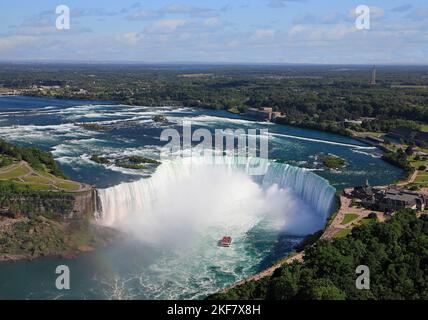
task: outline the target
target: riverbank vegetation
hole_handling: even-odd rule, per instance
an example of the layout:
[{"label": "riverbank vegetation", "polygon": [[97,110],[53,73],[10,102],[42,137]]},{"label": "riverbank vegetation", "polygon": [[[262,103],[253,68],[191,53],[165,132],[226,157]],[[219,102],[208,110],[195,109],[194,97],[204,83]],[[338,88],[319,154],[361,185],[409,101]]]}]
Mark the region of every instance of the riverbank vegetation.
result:
[{"label": "riverbank vegetation", "polygon": [[6,198],[10,198],[14,195],[29,194],[43,192],[75,192],[80,190],[84,186],[79,183],[73,181],[67,180],[64,173],[60,170],[51,153],[34,147],[28,148],[12,144],[0,139],[0,189],[2,193],[0,196],[0,207]]},{"label": "riverbank vegetation", "polygon": [[73,195],[63,192],[38,191],[16,183],[8,181],[0,181],[0,210],[2,210],[1,214],[11,217],[25,216],[31,218],[39,215],[43,215],[48,218],[51,218],[61,216],[66,216],[71,213],[72,208],[73,210],[74,199]]},{"label": "riverbank vegetation", "polygon": [[85,251],[101,245],[107,244],[115,236],[115,232],[107,228],[92,226],[91,221],[96,206],[94,190],[90,187],[73,181],[63,179],[64,175],[60,170],[50,153],[34,148],[27,148],[19,146],[0,140],[0,261],[11,261],[25,259],[34,259],[42,256],[59,255],[71,256],[81,251]]},{"label": "riverbank vegetation", "polygon": [[84,221],[79,220],[75,220],[68,224],[59,223],[53,219],[46,218],[40,214],[32,218],[21,218],[7,221],[3,223],[0,218],[0,261],[9,261],[25,259],[33,259],[45,256],[62,256],[70,258],[74,256],[80,252],[92,250],[97,247],[104,246],[110,243],[117,234],[114,230],[107,228],[89,224]]},{"label": "riverbank vegetation", "polygon": [[346,165],[346,161],[343,159],[337,156],[333,155],[322,155],[321,157],[322,163],[323,161],[324,166],[330,169],[338,169],[342,168]]},{"label": "riverbank vegetation", "polygon": [[119,167],[138,170],[141,169],[146,169],[149,165],[156,166],[160,164],[159,161],[144,157],[140,156],[135,156],[123,157],[119,159],[108,159],[108,158],[96,155],[91,155],[90,160],[99,164],[113,164]]},{"label": "riverbank vegetation", "polygon": [[[209,299],[269,299],[282,300],[305,299],[348,299],[352,300],[367,299],[391,300],[412,299],[428,299],[428,276],[426,272],[428,265],[428,216],[424,215],[418,218],[413,210],[405,210],[396,213],[391,219],[383,223],[365,223],[353,229],[342,236],[331,241],[318,241],[313,245],[305,248],[304,263],[296,262],[277,269],[271,277],[255,282],[250,282],[232,289],[227,292],[213,295]],[[355,268],[360,265],[367,265],[370,269],[370,290],[358,290],[355,285],[356,275]]]},{"label": "riverbank vegetation", "polygon": [[108,164],[109,162],[109,160],[107,158],[96,155],[92,155],[90,158],[90,160],[96,163],[101,164]]},{"label": "riverbank vegetation", "polygon": [[66,178],[65,177],[64,173],[60,170],[51,153],[42,150],[34,147],[27,148],[11,144],[1,139],[0,140],[0,160],[4,167],[5,158],[10,160],[6,160],[10,164],[14,160],[18,161],[23,160],[30,164],[32,168],[48,173],[50,173],[58,177]]},{"label": "riverbank vegetation", "polygon": [[[187,66],[103,65],[38,64],[34,65],[20,64],[0,64],[0,87],[19,90],[24,94],[62,98],[106,100],[133,105],[162,106],[181,106],[229,110],[236,112],[245,112],[247,108],[268,106],[283,113],[284,117],[279,120],[284,123],[347,134],[349,130],[378,131],[385,131],[401,125],[420,127],[428,124],[428,96],[425,88],[428,84],[427,67],[419,66],[387,66],[377,67],[377,85],[369,85],[372,66],[354,66],[350,68],[342,68],[338,66],[267,66]],[[362,124],[348,122],[344,120],[355,120],[363,118]]]},{"label": "riverbank vegetation", "polygon": [[382,155],[382,159],[388,162],[405,170],[406,174],[411,174],[414,170],[409,161],[408,156],[402,149],[399,149],[395,152],[387,152]]},{"label": "riverbank vegetation", "polygon": [[23,160],[19,161],[15,158],[10,158],[9,162],[6,166],[0,167],[0,182],[4,186],[15,186],[16,191],[33,191],[37,192],[42,191],[51,192],[49,191],[62,192],[76,192],[85,187],[82,184],[59,177],[47,172],[43,169],[36,170]]}]

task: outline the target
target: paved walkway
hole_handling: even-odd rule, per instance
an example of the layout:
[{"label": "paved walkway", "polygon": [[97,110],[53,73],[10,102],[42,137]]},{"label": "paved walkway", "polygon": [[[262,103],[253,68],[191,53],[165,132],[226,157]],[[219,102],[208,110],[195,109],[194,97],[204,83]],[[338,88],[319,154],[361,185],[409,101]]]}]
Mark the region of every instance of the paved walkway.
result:
[{"label": "paved walkway", "polygon": [[403,181],[400,182],[395,185],[399,186],[405,186],[405,185],[413,183],[415,181],[418,174],[418,170],[415,170],[413,173],[407,180]]},{"label": "paved walkway", "polygon": [[[363,219],[370,215],[374,211],[381,222],[385,215],[381,212],[377,212],[372,210],[364,209],[366,208],[351,207],[352,199],[344,195],[340,196],[340,197],[340,208],[337,214],[331,223],[324,232],[320,239],[327,240],[331,239],[339,232],[343,230],[348,229],[358,224]],[[344,225],[342,222],[346,214],[357,214],[358,216],[357,218]],[[345,192],[350,192],[350,190],[345,190]]]},{"label": "paved walkway", "polygon": [[11,164],[5,167],[1,168],[0,169],[0,174],[7,173],[11,171],[16,170],[18,168],[23,166],[26,162],[24,161],[19,161],[21,162]]},{"label": "paved walkway", "polygon": [[263,278],[271,276],[274,272],[277,269],[285,264],[289,264],[293,262],[294,261],[298,261],[303,262],[303,260],[304,252],[300,252],[286,259],[286,260],[276,264],[267,269],[263,270],[263,271],[245,279],[238,282],[228,287],[227,287],[219,292],[224,293],[233,288],[246,283],[253,281],[257,281]]},{"label": "paved walkway", "polygon": [[[375,212],[379,220],[383,222],[385,218],[382,212],[376,212],[372,210],[368,210],[363,208],[351,207],[352,199],[342,194],[340,197],[341,206],[337,214],[331,223],[326,229],[320,238],[324,240],[331,240],[339,232],[345,229],[347,229],[356,225],[363,219],[367,217],[370,213]],[[289,264],[295,261],[303,262],[304,251],[302,251],[280,262],[263,271],[223,289],[219,292],[224,293],[233,288],[246,283],[259,280],[266,277],[270,277],[274,272],[277,269],[285,264]],[[345,215],[350,213],[357,214],[357,218],[344,225],[342,223]],[[345,190],[345,192],[350,192],[350,190]]]}]

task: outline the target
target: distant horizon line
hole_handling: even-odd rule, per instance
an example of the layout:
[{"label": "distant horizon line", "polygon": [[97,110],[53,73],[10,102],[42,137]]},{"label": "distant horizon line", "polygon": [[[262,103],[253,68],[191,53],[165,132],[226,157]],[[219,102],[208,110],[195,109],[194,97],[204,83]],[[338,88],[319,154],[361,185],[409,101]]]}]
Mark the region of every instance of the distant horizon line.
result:
[{"label": "distant horizon line", "polygon": [[384,62],[380,63],[367,62],[355,63],[324,63],[302,62],[229,62],[185,61],[174,61],[154,62],[130,60],[49,60],[35,60],[31,59],[9,60],[0,60],[0,64],[57,64],[106,65],[121,65],[125,64],[132,65],[178,65],[225,66],[301,66],[374,66],[372,65],[381,66],[428,66],[428,63],[403,63],[397,62],[388,63]]}]

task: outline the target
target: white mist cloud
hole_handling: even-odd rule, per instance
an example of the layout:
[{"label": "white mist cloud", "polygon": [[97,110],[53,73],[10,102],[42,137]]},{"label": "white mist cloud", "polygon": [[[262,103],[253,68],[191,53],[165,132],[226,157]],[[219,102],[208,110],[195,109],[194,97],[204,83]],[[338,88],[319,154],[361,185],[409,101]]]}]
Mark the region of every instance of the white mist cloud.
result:
[{"label": "white mist cloud", "polygon": [[262,221],[268,221],[272,229],[279,233],[286,232],[296,235],[304,235],[320,229],[324,223],[323,218],[304,202],[290,189],[281,189],[274,185],[265,191],[246,173],[226,165],[210,165],[202,163],[174,161],[163,163],[151,178],[131,183],[127,183],[101,191],[105,224],[117,227],[148,243],[168,247],[194,247],[200,239],[211,238],[214,246],[216,241],[226,234],[236,239],[243,239],[248,231]]}]

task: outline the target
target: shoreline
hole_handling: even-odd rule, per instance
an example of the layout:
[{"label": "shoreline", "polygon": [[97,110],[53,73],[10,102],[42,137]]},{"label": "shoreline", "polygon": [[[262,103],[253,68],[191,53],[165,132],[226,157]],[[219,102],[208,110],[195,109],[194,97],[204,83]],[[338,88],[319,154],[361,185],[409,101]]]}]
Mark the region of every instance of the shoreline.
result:
[{"label": "shoreline", "polygon": [[[377,217],[378,223],[384,222],[385,218],[382,212],[360,208],[355,208],[351,206],[352,202],[348,195],[350,191],[350,188],[345,188],[342,190],[337,192],[336,197],[339,205],[327,220],[321,235],[313,242],[308,245],[308,247],[320,241],[330,241],[340,232],[350,227],[356,226],[363,219],[368,217],[371,212],[375,213]],[[234,288],[244,284],[271,276],[279,268],[286,264],[290,264],[296,261],[303,263],[304,261],[304,255],[305,247],[304,249],[298,252],[292,252],[273,265],[255,274],[230,285],[216,292],[217,293],[225,293]],[[405,182],[400,178],[387,185],[375,186],[379,188],[385,188],[393,186],[405,186],[411,182],[412,177],[407,177]],[[345,214],[350,212],[358,212],[358,218],[344,225],[342,223]],[[428,195],[428,189],[424,192]]]},{"label": "shoreline", "polygon": [[[10,263],[24,261],[32,261],[46,257],[59,257],[67,259],[74,259],[82,253],[96,250],[104,246],[99,246],[93,247],[89,246],[76,250],[72,250],[60,253],[55,253],[44,256],[39,256],[33,257],[30,255],[12,255],[4,257],[0,257],[0,263]],[[282,261],[258,273],[231,285],[221,290],[220,292],[224,292],[241,284],[251,281],[256,281],[270,275],[280,266],[286,263],[290,263],[296,261],[303,261],[304,251],[283,257]],[[363,143],[364,145],[376,147],[383,152],[387,152],[386,148],[362,138],[351,135],[344,135],[336,132],[332,132],[324,130],[315,129],[297,125],[277,123],[273,122],[279,125],[300,128],[307,130],[311,130],[315,132],[324,132],[341,137],[345,137]],[[334,221],[340,218],[340,212],[345,209],[341,200],[340,204],[336,211],[331,214],[330,218],[326,221],[326,225],[321,236],[315,241],[331,239],[335,233],[334,233],[327,237],[327,232],[333,228]],[[39,98],[49,98],[59,100],[66,100],[70,99],[74,100],[76,98],[67,98],[43,97],[36,95],[12,95],[15,96],[22,96],[27,97],[29,96]],[[249,119],[245,119],[256,122],[260,122],[260,121]],[[208,110],[214,110],[207,108],[202,108]],[[230,117],[225,117],[231,119],[237,119]],[[339,199],[342,200],[342,196],[339,196]],[[8,95],[0,95],[4,97]],[[86,99],[78,99],[82,101]],[[241,114],[237,116],[241,118]],[[113,242],[116,239],[112,239]]]},{"label": "shoreline", "polygon": [[[375,147],[379,149],[384,152],[388,152],[388,149],[380,145],[363,138],[357,136],[353,134],[347,135],[336,132],[307,127],[297,124],[286,124],[274,122],[267,122],[270,123],[275,124],[283,126],[287,126],[309,130],[317,132],[322,132],[331,134],[355,140],[365,144],[365,145]],[[119,104],[121,105],[124,103],[119,101],[103,100],[93,100],[86,97],[53,97],[34,94],[27,94],[23,93],[15,94],[1,94],[0,92],[0,96],[11,96],[32,97],[44,99],[64,100],[91,101],[97,102]],[[204,107],[194,108],[193,109],[197,110],[199,109],[213,111],[224,111],[233,115],[238,116],[242,119],[255,122],[263,123],[266,121],[259,121],[255,119],[247,118],[243,117],[242,113],[234,113],[229,111],[225,109],[215,109]],[[140,105],[129,104],[123,104],[125,105],[131,107],[136,107]],[[167,107],[179,108],[184,107],[184,105],[180,106],[174,106],[172,105]],[[232,117],[224,117],[227,119],[237,119]]]}]

